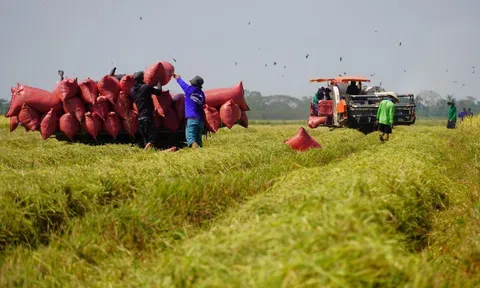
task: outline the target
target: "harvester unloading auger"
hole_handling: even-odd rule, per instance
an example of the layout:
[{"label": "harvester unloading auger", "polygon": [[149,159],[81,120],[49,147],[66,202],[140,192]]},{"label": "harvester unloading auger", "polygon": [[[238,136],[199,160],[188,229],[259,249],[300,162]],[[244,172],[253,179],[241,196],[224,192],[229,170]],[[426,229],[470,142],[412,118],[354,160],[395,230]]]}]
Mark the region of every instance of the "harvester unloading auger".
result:
[{"label": "harvester unloading auger", "polygon": [[[394,121],[394,125],[410,125],[416,122],[414,94],[398,94],[394,92],[389,92],[378,86],[369,87],[364,85],[362,88],[362,83],[370,82],[370,79],[362,76],[342,76],[333,78],[323,78],[311,79],[310,82],[327,83],[327,91],[324,96],[317,104],[317,110],[311,102],[310,116],[307,123],[310,128],[324,127],[337,128],[355,128],[367,133],[375,130],[375,123],[379,104],[386,96],[391,95],[400,100],[396,105]],[[352,81],[359,83],[357,95],[352,95],[347,93],[347,88]]]}]

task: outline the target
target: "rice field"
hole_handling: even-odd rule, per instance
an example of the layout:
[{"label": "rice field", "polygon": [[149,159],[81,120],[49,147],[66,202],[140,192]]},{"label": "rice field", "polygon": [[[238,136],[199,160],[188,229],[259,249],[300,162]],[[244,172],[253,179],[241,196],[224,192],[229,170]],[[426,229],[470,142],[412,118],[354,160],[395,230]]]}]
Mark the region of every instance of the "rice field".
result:
[{"label": "rice field", "polygon": [[[308,129],[305,122],[251,121],[249,129],[236,126],[231,130],[224,129],[204,140],[205,147],[199,150],[184,149],[174,153],[147,151],[128,145],[89,146],[41,139],[39,133],[25,132],[22,127],[9,134],[7,120],[0,117],[0,287],[479,287],[480,278],[480,118],[466,121],[453,130],[447,130],[445,120],[419,120],[415,125],[395,127],[391,142],[381,144],[376,133],[366,135],[351,129]],[[301,153],[292,150],[282,142],[295,135],[301,125],[324,147]]]}]

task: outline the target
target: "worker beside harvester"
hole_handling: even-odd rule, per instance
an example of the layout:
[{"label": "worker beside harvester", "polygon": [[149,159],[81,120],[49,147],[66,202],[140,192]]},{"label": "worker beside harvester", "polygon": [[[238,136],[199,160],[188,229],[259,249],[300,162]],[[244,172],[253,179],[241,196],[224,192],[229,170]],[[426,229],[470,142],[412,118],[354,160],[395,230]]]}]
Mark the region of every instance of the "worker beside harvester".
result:
[{"label": "worker beside harvester", "polygon": [[202,147],[202,137],[204,128],[203,113],[203,106],[205,103],[205,96],[202,87],[205,81],[200,76],[196,76],[191,80],[189,85],[183,81],[179,75],[175,74],[174,77],[177,81],[177,82],[183,90],[185,94],[185,117],[187,121],[185,130],[187,143],[189,147],[195,148]]},{"label": "worker beside harvester", "polygon": [[138,127],[143,139],[143,144],[146,150],[154,148],[155,144],[156,133],[154,128],[153,119],[154,106],[152,98],[152,94],[159,96],[162,95],[162,88],[154,87],[144,83],[144,71],[137,71],[133,76],[135,83],[131,89],[131,93],[130,97],[132,98],[136,105],[138,110]]},{"label": "worker beside harvester", "polygon": [[447,104],[451,107],[449,107],[448,117],[447,128],[450,129],[454,129],[456,126],[457,114],[456,110],[457,111],[455,104],[453,101],[449,101]]},{"label": "worker beside harvester", "polygon": [[398,103],[398,99],[393,95],[389,94],[386,99],[381,102],[378,108],[377,115],[377,121],[380,134],[379,137],[381,142],[388,141],[389,137],[392,132],[392,128],[394,119],[395,111],[395,102]]}]

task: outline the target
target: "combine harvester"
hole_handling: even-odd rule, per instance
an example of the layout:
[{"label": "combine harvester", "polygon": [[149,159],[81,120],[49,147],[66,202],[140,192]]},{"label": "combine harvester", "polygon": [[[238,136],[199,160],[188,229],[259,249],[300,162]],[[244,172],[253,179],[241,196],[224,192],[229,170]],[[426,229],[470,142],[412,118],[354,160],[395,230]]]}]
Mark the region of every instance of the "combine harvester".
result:
[{"label": "combine harvester", "polygon": [[[366,87],[362,87],[362,83],[371,82],[368,78],[360,76],[340,76],[342,77],[310,79],[310,83],[316,82],[319,83],[328,83],[326,87],[330,89],[330,100],[323,99],[318,102],[318,115],[315,115],[313,107],[311,107],[310,117],[307,123],[310,128],[324,127],[337,128],[351,128],[358,129],[365,133],[373,132],[376,128],[375,123],[379,104],[383,99],[389,95],[394,95],[399,99],[399,103],[396,103],[396,111],[394,119],[394,125],[409,125],[414,124],[416,120],[414,94],[400,94],[386,91],[379,86]],[[359,95],[350,95],[346,93],[347,89],[351,81],[355,81],[359,83]]]}]

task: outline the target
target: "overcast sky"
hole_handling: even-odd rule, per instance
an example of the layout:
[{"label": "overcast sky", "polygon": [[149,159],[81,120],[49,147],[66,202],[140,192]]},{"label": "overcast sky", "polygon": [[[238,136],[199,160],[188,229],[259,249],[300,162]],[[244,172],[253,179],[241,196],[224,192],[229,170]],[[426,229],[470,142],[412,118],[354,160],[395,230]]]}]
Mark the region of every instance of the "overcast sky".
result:
[{"label": "overcast sky", "polygon": [[[242,79],[245,89],[260,91],[263,95],[284,94],[295,96],[310,96],[318,86],[307,81],[311,78],[336,76],[340,73],[368,76],[375,73],[371,79],[374,84],[382,82],[386,89],[398,92],[417,92],[424,89],[433,89],[442,94],[454,93],[456,97],[477,96],[480,76],[480,0],[352,0],[334,1],[312,0],[244,0],[240,1],[218,0],[170,0],[81,0],[0,0],[0,36],[1,40],[0,67],[0,97],[10,99],[10,87],[20,83],[45,89],[52,90],[58,78],[57,69],[64,69],[67,76],[82,79],[89,77],[98,79],[109,71],[114,63],[119,73],[132,73],[157,61],[177,59],[176,70],[186,79],[200,74],[205,80],[205,89],[233,86]],[[167,87],[179,91],[177,84],[172,81]],[[472,66],[478,66],[478,74],[474,75]]]}]

